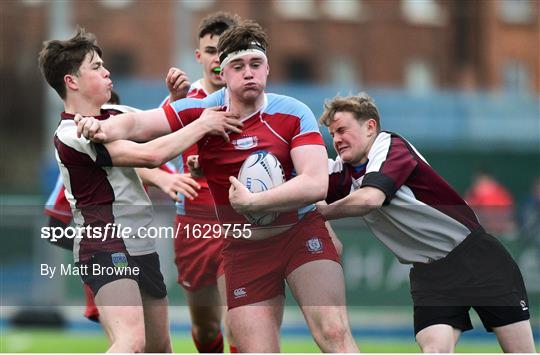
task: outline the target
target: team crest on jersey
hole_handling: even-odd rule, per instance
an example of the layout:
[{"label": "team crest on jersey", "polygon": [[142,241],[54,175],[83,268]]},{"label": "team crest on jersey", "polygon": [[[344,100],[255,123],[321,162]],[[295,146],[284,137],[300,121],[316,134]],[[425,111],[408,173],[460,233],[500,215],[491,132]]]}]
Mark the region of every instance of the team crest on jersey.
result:
[{"label": "team crest on jersey", "polygon": [[127,257],[125,254],[120,252],[121,253],[115,253],[111,255],[112,261],[114,266],[120,268],[124,268],[128,266],[128,262]]},{"label": "team crest on jersey", "polygon": [[323,246],[321,240],[317,237],[313,237],[307,241],[306,244],[308,251],[310,251],[312,253],[321,253],[323,248]]},{"label": "team crest on jersey", "polygon": [[234,144],[235,149],[242,150],[247,150],[257,146],[258,144],[258,138],[255,136],[249,136],[251,137],[246,137],[235,140],[232,141],[233,146]]}]

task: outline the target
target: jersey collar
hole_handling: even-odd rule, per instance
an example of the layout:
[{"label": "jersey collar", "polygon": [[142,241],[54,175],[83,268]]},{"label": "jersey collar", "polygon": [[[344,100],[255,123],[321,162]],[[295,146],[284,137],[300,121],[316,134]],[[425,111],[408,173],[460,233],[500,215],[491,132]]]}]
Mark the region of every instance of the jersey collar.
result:
[{"label": "jersey collar", "polygon": [[[98,120],[104,120],[110,117],[110,113],[106,110],[101,109],[100,115],[94,116],[93,117]],[[62,112],[61,115],[61,119],[65,120],[74,119],[75,115],[70,113]]]}]

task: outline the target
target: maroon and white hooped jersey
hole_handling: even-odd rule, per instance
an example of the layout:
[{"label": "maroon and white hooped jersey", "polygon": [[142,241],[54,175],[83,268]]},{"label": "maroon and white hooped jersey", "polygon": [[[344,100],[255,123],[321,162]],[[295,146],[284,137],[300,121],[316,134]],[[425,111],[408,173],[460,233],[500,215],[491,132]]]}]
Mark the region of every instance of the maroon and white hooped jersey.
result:
[{"label": "maroon and white hooped jersey", "polygon": [[[242,134],[230,133],[230,142],[226,142],[221,136],[205,136],[198,143],[201,167],[206,177],[216,205],[216,209],[220,223],[247,223],[245,217],[237,213],[230,205],[228,197],[228,192],[230,185],[229,176],[237,176],[241,166],[245,159],[252,153],[259,150],[265,150],[275,155],[283,165],[286,181],[297,175],[289,152],[296,147],[304,145],[324,145],[315,117],[307,106],[294,98],[273,94],[265,94],[265,100],[263,108],[242,120],[244,124]],[[226,89],[222,89],[201,100],[187,98],[174,102],[164,107],[171,129],[175,131],[195,120],[201,115],[205,108],[220,106],[226,109],[228,105],[228,97]],[[276,226],[289,226],[294,224],[309,211],[314,209],[314,205],[310,205],[293,212],[281,213],[275,222],[263,228],[272,228]]]},{"label": "maroon and white hooped jersey", "polygon": [[[74,115],[63,112],[61,121],[55,133],[54,140],[57,161],[66,191],[66,197],[70,204],[76,226],[81,227],[89,226],[94,233],[75,239],[74,250],[75,261],[86,261],[93,255],[100,252],[128,252],[131,256],[143,255],[155,252],[155,241],[150,238],[136,238],[139,228],[148,227],[152,219],[152,208],[151,203],[134,168],[122,167],[114,167],[105,145],[92,142],[83,137],[77,137]],[[108,235],[105,241],[98,237],[98,231],[104,234],[113,232],[105,227],[113,224],[120,228],[130,227],[130,238],[118,238]],[[126,106],[114,105],[101,110],[101,115],[94,118],[102,120],[119,113],[136,110]]]},{"label": "maroon and white hooped jersey", "polygon": [[334,161],[329,158],[329,188],[326,201],[330,203],[342,198],[360,188],[369,186],[378,188],[385,193],[386,199],[382,207],[371,211],[363,218],[376,237],[392,251],[402,263],[427,263],[444,257],[466,238],[472,232],[482,228],[472,210],[454,189],[435,171],[409,142],[395,133],[382,131],[376,138],[368,154],[368,162],[361,166],[355,167],[345,163],[339,157]]}]

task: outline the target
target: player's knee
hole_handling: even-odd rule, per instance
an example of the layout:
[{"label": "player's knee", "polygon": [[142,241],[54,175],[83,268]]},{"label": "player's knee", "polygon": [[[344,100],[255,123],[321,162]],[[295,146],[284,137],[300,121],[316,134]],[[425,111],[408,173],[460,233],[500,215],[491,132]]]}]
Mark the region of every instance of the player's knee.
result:
[{"label": "player's knee", "polygon": [[425,353],[451,353],[455,350],[454,349],[453,345],[449,344],[436,343],[432,343],[430,344],[426,344],[422,346],[421,347],[422,352]]},{"label": "player's knee", "polygon": [[167,336],[163,337],[160,337],[160,339],[156,341],[152,341],[151,343],[147,343],[144,351],[147,353],[171,353],[172,351],[172,346],[170,340],[171,339]]},{"label": "player's knee", "polygon": [[142,335],[143,336],[139,336],[134,334],[128,337],[124,337],[117,339],[113,342],[112,347],[119,350],[120,352],[131,353],[142,353],[146,351],[145,346],[145,342],[144,331]]},{"label": "player's knee", "polygon": [[322,323],[321,328],[319,333],[320,337],[319,341],[320,340],[327,344],[344,344],[348,335],[348,330],[347,326],[340,321],[327,321]]},{"label": "player's knee", "polygon": [[138,353],[141,352],[145,352],[146,340],[146,336],[145,331],[144,324],[139,324],[136,326],[131,327],[125,336],[121,339],[129,350],[128,352]]},{"label": "player's knee", "polygon": [[206,320],[204,321],[193,322],[192,327],[193,336],[197,339],[196,340],[202,343],[206,343],[215,340],[221,330],[220,327],[220,322],[216,320]]}]

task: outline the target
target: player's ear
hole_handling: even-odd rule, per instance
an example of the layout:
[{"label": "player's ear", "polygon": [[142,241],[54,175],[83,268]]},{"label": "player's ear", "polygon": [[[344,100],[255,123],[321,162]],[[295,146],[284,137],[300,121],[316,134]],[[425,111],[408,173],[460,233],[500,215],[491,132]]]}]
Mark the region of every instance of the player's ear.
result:
[{"label": "player's ear", "polygon": [[368,129],[368,133],[369,137],[370,137],[375,134],[376,136],[377,130],[377,123],[375,119],[370,119],[367,121]]},{"label": "player's ear", "polygon": [[270,68],[268,62],[267,65],[267,77],[269,74]]},{"label": "player's ear", "polygon": [[200,49],[196,49],[194,55],[195,53],[195,58],[198,63],[201,63],[201,53]]},{"label": "player's ear", "polygon": [[64,77],[64,82],[66,86],[66,88],[73,90],[77,90],[78,88],[78,84],[76,76],[68,74],[67,73]]}]

